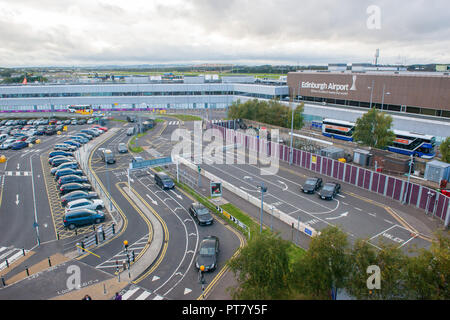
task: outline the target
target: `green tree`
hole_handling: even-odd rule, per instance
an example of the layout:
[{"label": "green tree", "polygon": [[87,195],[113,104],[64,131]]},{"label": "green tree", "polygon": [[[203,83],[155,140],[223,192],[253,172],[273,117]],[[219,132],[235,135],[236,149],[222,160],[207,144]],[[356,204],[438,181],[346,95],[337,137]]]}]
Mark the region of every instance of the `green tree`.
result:
[{"label": "green tree", "polygon": [[430,300],[450,300],[450,290],[449,286],[450,278],[450,239],[438,233],[437,240],[432,243],[430,250],[420,249],[419,254],[409,258],[406,267],[406,282],[405,286],[407,290],[409,299]]},{"label": "green tree", "polygon": [[447,137],[444,142],[442,142],[440,146],[441,160],[444,162],[450,163],[450,137]]},{"label": "green tree", "polygon": [[391,116],[379,111],[375,108],[373,108],[361,117],[357,119],[355,126],[353,137],[354,140],[368,146],[381,149],[386,147],[391,144],[395,138],[395,133],[391,130],[392,124],[392,118]]},{"label": "green tree", "polygon": [[350,250],[347,235],[337,227],[332,226],[321,230],[321,235],[312,238],[309,250],[294,265],[293,272],[295,281],[294,284],[295,288],[298,292],[315,299],[330,299],[331,288],[340,289],[345,287],[346,281],[350,268]]},{"label": "green tree", "polygon": [[268,300],[269,299],[286,299],[290,296],[291,290],[291,275],[288,251],[290,244],[289,242],[271,234],[261,233],[263,234],[256,233],[245,247],[241,250],[240,254],[229,262],[230,268],[237,277],[238,287],[231,289],[231,293],[234,299]]}]

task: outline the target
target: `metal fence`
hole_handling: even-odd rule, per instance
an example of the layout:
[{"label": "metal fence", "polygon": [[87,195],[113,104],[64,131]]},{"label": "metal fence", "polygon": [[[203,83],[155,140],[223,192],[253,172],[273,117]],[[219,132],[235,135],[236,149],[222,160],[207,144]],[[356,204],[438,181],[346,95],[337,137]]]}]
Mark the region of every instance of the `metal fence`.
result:
[{"label": "metal fence", "polygon": [[[425,214],[435,217],[444,222],[445,227],[448,227],[450,216],[450,198],[440,193],[433,189],[377,172],[353,165],[348,163],[344,163],[313,153],[296,149],[293,149],[292,156],[292,164],[299,167],[351,184],[366,190],[374,192],[378,194],[424,210]],[[208,128],[218,128],[222,133],[227,143],[239,143],[249,150],[258,152],[262,152],[268,156],[276,156],[280,161],[290,162],[290,146],[282,145],[242,133],[228,128],[232,126],[232,120],[216,123],[208,123]]]}]

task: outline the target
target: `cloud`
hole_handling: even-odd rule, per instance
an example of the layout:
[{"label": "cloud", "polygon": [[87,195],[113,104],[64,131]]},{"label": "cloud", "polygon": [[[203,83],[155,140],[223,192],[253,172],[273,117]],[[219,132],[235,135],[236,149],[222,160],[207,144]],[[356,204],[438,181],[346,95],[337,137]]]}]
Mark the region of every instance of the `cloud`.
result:
[{"label": "cloud", "polygon": [[[12,1],[0,0],[0,42],[0,57],[2,66],[44,65],[166,63],[197,61],[205,62],[252,63],[278,63],[325,64],[329,62],[371,62],[376,48],[381,50],[381,63],[395,63],[401,57],[409,63],[450,62],[450,27],[447,0],[401,0],[397,1],[379,0],[323,0],[319,1],[307,0],[231,0],[227,1],[211,0],[154,0],[150,1],[138,0],[121,1],[117,0],[18,0]],[[371,4],[380,7],[380,29],[368,29],[366,23],[369,16],[366,11]]]}]

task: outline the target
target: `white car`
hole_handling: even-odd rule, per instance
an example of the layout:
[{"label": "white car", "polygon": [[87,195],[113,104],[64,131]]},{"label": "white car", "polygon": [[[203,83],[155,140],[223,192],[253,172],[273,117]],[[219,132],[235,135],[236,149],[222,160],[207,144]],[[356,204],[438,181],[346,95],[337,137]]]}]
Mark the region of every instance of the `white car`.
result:
[{"label": "white car", "polygon": [[0,146],[1,151],[2,150],[5,150],[11,148],[12,144],[17,140],[13,138],[9,138],[3,142]]},{"label": "white car", "polygon": [[70,201],[66,206],[66,213],[72,210],[79,209],[84,209],[99,210],[104,208],[104,204],[102,200],[98,199],[91,199],[93,200],[87,199],[78,199],[76,200]]}]

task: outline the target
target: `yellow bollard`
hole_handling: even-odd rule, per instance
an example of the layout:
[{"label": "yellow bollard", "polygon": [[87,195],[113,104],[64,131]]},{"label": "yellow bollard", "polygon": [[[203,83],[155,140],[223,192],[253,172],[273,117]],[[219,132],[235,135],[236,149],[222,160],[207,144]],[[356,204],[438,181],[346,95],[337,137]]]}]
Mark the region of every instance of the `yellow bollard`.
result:
[{"label": "yellow bollard", "polygon": [[3,155],[1,155],[0,158],[0,163],[2,163],[6,162],[6,157]]},{"label": "yellow bollard", "polygon": [[57,135],[61,135],[61,131],[57,131]]},{"label": "yellow bollard", "polygon": [[33,145],[34,144],[30,143],[29,142],[28,147],[32,147]]},{"label": "yellow bollard", "polygon": [[41,143],[41,141],[42,140],[38,139],[34,142],[37,144]]}]

